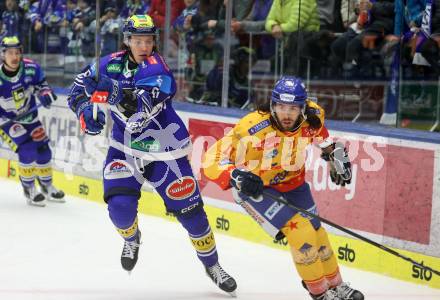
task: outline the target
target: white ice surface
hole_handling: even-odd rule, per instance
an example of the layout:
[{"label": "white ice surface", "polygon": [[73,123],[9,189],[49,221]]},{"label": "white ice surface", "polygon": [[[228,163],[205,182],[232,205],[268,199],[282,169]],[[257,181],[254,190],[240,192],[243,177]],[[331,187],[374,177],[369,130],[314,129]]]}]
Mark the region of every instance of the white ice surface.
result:
[{"label": "white ice surface", "polygon": [[[122,240],[115,231],[108,217],[105,205],[69,197],[66,204],[49,203],[45,208],[32,207],[25,204],[20,184],[0,178],[0,300],[62,300],[66,299],[93,300],[201,299],[205,300],[220,299],[230,299],[229,295],[222,293],[205,275],[185,232],[178,223],[140,214],[139,221],[143,237],[138,264],[130,276],[121,268],[119,260],[122,247]],[[238,300],[279,300],[310,299],[300,284],[300,280],[293,267],[289,253],[216,233],[216,238],[221,264],[238,282]],[[433,289],[342,266],[343,279],[363,292],[368,300],[379,299],[440,300],[440,290]]]}]

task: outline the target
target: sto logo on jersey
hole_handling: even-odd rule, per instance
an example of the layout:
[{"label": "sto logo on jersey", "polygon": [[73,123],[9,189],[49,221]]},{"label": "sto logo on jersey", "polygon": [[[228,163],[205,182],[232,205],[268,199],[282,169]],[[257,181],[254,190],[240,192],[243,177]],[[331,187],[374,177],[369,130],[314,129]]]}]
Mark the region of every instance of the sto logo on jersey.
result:
[{"label": "sto logo on jersey", "polygon": [[128,165],[124,161],[120,160],[115,160],[113,161],[107,165],[104,171],[104,178],[107,179],[114,179],[127,178],[131,176],[132,176],[132,174],[131,170]]},{"label": "sto logo on jersey", "polygon": [[31,133],[32,140],[37,142],[42,141],[46,138],[46,136],[44,128],[40,126],[40,127],[35,128]]},{"label": "sto logo on jersey", "polygon": [[196,183],[193,177],[189,176],[186,176],[179,179],[177,179],[169,184],[166,189],[166,194],[170,199],[175,200],[182,200],[187,198],[194,194],[194,193],[196,189]]}]

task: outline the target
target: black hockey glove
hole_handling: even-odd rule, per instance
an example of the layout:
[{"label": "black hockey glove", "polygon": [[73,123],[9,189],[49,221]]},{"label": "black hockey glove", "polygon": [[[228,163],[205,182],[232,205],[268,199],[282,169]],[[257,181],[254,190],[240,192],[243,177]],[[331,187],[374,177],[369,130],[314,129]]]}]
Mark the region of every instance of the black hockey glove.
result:
[{"label": "black hockey glove", "polygon": [[234,169],[231,174],[230,184],[245,195],[255,198],[257,198],[262,195],[263,191],[263,183],[262,179],[258,176],[250,172],[238,169]]},{"label": "black hockey glove", "polygon": [[322,153],[321,157],[330,163],[330,175],[331,179],[334,183],[338,185],[345,186],[346,184],[350,184],[352,176],[351,168],[351,164],[349,160],[348,153],[343,144],[338,142],[339,143],[333,143],[333,151],[329,153]]}]

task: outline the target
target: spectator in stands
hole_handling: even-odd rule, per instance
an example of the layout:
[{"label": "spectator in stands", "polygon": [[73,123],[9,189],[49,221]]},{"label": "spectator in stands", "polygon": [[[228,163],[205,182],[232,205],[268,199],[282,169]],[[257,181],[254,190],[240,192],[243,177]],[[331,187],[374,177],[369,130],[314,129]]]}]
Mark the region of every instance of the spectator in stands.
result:
[{"label": "spectator in stands", "polygon": [[64,0],[42,0],[33,3],[30,9],[30,14],[32,26],[35,33],[33,37],[34,45],[34,50],[37,52],[41,52],[46,51],[50,53],[62,53],[64,50],[63,38],[65,38],[64,32],[59,30],[63,24],[65,17],[66,6]]},{"label": "spectator in stands", "polygon": [[[157,27],[163,30],[165,24],[166,8],[166,1],[160,0],[152,0],[151,3],[148,14],[152,17],[154,22]],[[171,0],[171,25],[174,21],[180,14],[185,7],[183,0]]]},{"label": "spectator in stands", "polygon": [[316,0],[274,0],[265,25],[266,31],[270,32],[275,39],[283,39],[285,44],[284,53],[288,53],[290,59],[285,59],[285,68],[284,73],[297,75],[302,73],[306,65],[302,63],[300,58],[303,52],[302,48],[313,33],[318,31],[320,26],[318,16]]},{"label": "spectator in stands", "polygon": [[363,77],[372,78],[383,77],[385,72],[383,66],[383,58],[380,53],[380,49],[384,45],[386,36],[393,33],[394,27],[394,0],[379,0],[373,3],[368,1],[364,2],[361,1],[359,9],[359,15],[365,28],[362,32],[350,41],[347,46],[344,67],[347,77],[359,76]]},{"label": "spectator in stands", "polygon": [[342,75],[342,66],[346,59],[346,50],[348,43],[363,31],[365,23],[365,18],[359,16],[359,2],[356,0],[344,0],[341,4],[341,14],[344,26],[346,30],[342,35],[336,38],[331,45],[331,53],[329,61],[330,61],[332,73],[338,77]]},{"label": "spectator in stands", "polygon": [[215,36],[212,30],[207,30],[202,34],[198,35],[198,39],[195,41],[191,50],[185,75],[186,79],[191,82],[189,89],[188,100],[193,101],[199,100],[202,96],[208,73],[216,66],[221,64],[223,57],[223,48],[221,44],[215,40]]},{"label": "spectator in stands", "polygon": [[187,50],[191,48],[194,37],[194,31],[191,25],[191,20],[193,16],[197,14],[199,5],[199,2],[196,0],[184,0],[186,8],[182,12],[175,20],[173,24],[173,28],[180,34],[185,37],[179,41],[183,41],[186,45]]},{"label": "spectator in stands", "polygon": [[6,36],[16,36],[21,40],[20,20],[22,16],[18,8],[17,1],[15,0],[6,0],[5,9],[0,16],[0,40]]},{"label": "spectator in stands", "polygon": [[122,10],[120,14],[121,18],[125,19],[129,17],[130,16],[140,14],[146,14],[148,11],[150,7],[150,0],[127,0],[129,1],[125,2]]},{"label": "spectator in stands", "polygon": [[341,14],[341,10],[342,0],[317,0],[317,5],[320,22],[320,30],[327,30],[333,32],[341,32],[344,30],[342,20]]},{"label": "spectator in stands", "polygon": [[101,24],[102,45],[101,52],[101,57],[106,55],[117,51],[119,46],[118,41],[120,29],[118,14],[116,8],[112,7],[107,7],[104,11],[104,15],[100,18]]},{"label": "spectator in stands", "polygon": [[[433,8],[430,13],[430,16],[427,16],[426,22],[423,22],[421,32],[418,32],[419,40],[423,41],[419,48],[420,53],[427,62],[431,67],[437,77],[440,76],[440,1],[437,0],[433,5]],[[425,39],[420,35],[424,34],[427,38]],[[428,22],[430,19],[430,29],[428,23]],[[427,12],[424,13],[427,14]]]},{"label": "spectator in stands", "polygon": [[[272,5],[273,0],[255,0],[250,17],[242,20],[233,19],[231,25],[231,29],[233,33],[238,34],[242,32],[248,33],[252,33],[256,34],[261,33],[265,31],[265,27],[266,19]],[[257,52],[257,57],[263,59],[267,59],[272,57],[275,53],[275,41],[272,36],[264,35],[258,35],[254,37],[255,41],[253,47]]]},{"label": "spectator in stands", "polygon": [[[232,16],[233,20],[241,21],[250,16],[251,11],[253,6],[254,0],[244,0],[242,1],[233,1]],[[225,27],[226,12],[227,6],[229,2],[228,0],[224,0],[222,5],[221,5],[216,18],[210,19],[207,24],[209,29],[213,30],[219,35],[224,33]]]},{"label": "spectator in stands", "polygon": [[214,22],[211,20],[216,20],[220,9],[222,4],[222,0],[199,0],[199,8],[197,13],[191,19],[191,26],[193,29],[195,34],[202,35],[210,29],[214,27]]},{"label": "spectator in stands", "polygon": [[81,51],[84,56],[94,56],[94,28],[91,28],[90,25],[96,18],[96,14],[95,10],[91,6],[91,0],[78,0],[78,6],[79,10],[77,15],[73,18],[72,25],[75,36],[81,40]]},{"label": "spectator in stands", "polygon": [[[231,56],[234,61],[230,68],[229,75],[228,107],[246,108],[249,103],[253,102],[254,95],[250,89],[248,79],[248,75],[251,67],[255,61],[256,57],[253,49],[246,47],[239,47],[238,49],[234,50]],[[223,65],[221,64],[215,67],[208,75],[206,83],[206,89],[201,99],[201,103],[221,106],[223,69]],[[249,64],[249,60],[251,60],[251,64]],[[251,92],[249,97],[249,91]]]}]

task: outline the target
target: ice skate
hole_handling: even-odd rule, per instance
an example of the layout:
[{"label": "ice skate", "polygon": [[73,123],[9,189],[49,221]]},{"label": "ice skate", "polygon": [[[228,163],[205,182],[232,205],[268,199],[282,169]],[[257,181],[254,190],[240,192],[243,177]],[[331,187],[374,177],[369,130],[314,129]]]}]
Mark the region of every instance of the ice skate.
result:
[{"label": "ice skate", "polygon": [[65,194],[63,191],[56,188],[51,184],[49,185],[45,185],[40,183],[41,191],[45,196],[48,201],[60,203],[65,203],[65,197],[64,199]]},{"label": "ice skate", "polygon": [[343,282],[339,285],[333,289],[337,294],[337,299],[344,300],[363,300],[364,296],[361,292],[350,287],[349,284]]},{"label": "ice skate", "polygon": [[313,300],[339,300],[342,298],[339,298],[337,292],[331,288],[324,293],[318,296],[310,294]]},{"label": "ice skate", "polygon": [[32,187],[24,187],[24,194],[27,200],[27,203],[30,205],[36,206],[43,207],[46,205],[46,197],[35,188],[35,186],[30,186]]},{"label": "ice skate", "polygon": [[131,273],[137,262],[138,258],[139,249],[141,242],[140,243],[141,237],[141,233],[139,230],[137,236],[134,241],[125,241],[124,244],[122,253],[121,258],[121,264],[124,270],[128,271],[130,275]]},{"label": "ice skate", "polygon": [[216,264],[211,267],[206,267],[206,273],[220,289],[230,294],[231,296],[236,297],[236,293],[237,285],[235,280],[229,274],[225,272],[219,264],[218,261]]}]

